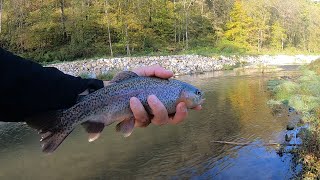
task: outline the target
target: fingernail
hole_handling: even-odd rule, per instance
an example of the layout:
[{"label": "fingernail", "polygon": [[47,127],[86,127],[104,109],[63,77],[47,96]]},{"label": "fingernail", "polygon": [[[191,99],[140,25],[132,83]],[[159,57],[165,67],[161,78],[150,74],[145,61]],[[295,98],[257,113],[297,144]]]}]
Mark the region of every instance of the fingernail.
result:
[{"label": "fingernail", "polygon": [[154,104],[153,105],[158,103],[158,100],[155,95],[150,95],[149,97],[150,103]]},{"label": "fingernail", "polygon": [[181,108],[180,106],[180,111],[183,112],[187,112],[187,108],[183,106]]},{"label": "fingernail", "polygon": [[136,98],[131,98],[131,103],[132,101],[133,105],[137,105],[138,103],[138,99]]}]

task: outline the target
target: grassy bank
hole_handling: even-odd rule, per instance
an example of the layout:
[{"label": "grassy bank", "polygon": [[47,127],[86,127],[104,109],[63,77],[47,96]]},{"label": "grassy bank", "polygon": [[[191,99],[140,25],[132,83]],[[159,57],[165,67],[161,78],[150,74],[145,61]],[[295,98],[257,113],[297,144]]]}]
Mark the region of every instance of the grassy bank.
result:
[{"label": "grassy bank", "polygon": [[102,73],[95,76],[97,77],[92,77],[92,75],[88,73],[83,73],[79,75],[80,77],[85,78],[94,78],[105,81],[109,81],[113,79],[112,78],[121,70],[118,71],[114,70],[113,71],[109,71],[106,73]]},{"label": "grassy bank", "polygon": [[[241,47],[236,45],[229,42],[225,42],[219,44],[215,46],[205,45],[207,46],[201,46],[191,47],[187,50],[179,47],[165,48],[160,49],[157,51],[142,51],[133,53],[130,55],[131,57],[152,56],[157,56],[180,55],[200,55],[210,57],[217,57],[224,56],[228,57],[235,56],[243,56],[247,55],[251,56],[266,55],[277,55],[281,54],[290,55],[298,55],[302,54],[311,55],[317,55],[320,53],[310,53],[306,51],[300,51],[293,48],[280,51],[264,49],[260,52],[247,50]],[[29,59],[33,59],[38,62],[44,65],[53,64],[61,62],[72,61],[87,59],[112,58],[111,56],[108,56],[103,53],[99,52],[85,56],[78,57],[69,55],[73,53],[57,50],[48,52],[50,55],[39,54],[39,57],[36,56],[37,53],[35,51],[33,55],[27,54],[19,54]],[[126,57],[129,55],[122,54],[118,54],[113,57]]]},{"label": "grassy bank", "polygon": [[294,78],[285,78],[281,80],[275,80],[270,82],[272,89],[271,89],[274,93],[274,99],[269,102],[275,103],[283,103],[287,105],[296,109],[301,115],[301,123],[308,123],[308,128],[302,134],[302,138],[303,142],[302,146],[298,149],[297,153],[299,162],[303,164],[303,171],[300,177],[307,179],[320,179],[320,60],[318,60],[305,67],[301,68],[302,75],[298,77]]}]

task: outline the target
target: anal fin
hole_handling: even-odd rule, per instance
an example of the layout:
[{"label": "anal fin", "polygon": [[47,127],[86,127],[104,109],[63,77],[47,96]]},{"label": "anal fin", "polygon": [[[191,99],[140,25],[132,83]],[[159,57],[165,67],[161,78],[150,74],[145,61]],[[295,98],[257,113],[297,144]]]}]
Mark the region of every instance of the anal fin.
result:
[{"label": "anal fin", "polygon": [[127,119],[117,124],[116,129],[117,132],[119,132],[123,133],[123,136],[126,137],[130,136],[133,131],[135,122],[135,119],[134,118],[131,118]]},{"label": "anal fin", "polygon": [[91,142],[92,142],[99,138],[101,133],[89,133],[88,141]]},{"label": "anal fin", "polygon": [[99,138],[101,133],[103,130],[105,126],[104,123],[94,122],[87,121],[87,122],[82,123],[82,125],[85,129],[88,134],[89,132],[89,136],[88,141],[91,142],[92,142]]}]

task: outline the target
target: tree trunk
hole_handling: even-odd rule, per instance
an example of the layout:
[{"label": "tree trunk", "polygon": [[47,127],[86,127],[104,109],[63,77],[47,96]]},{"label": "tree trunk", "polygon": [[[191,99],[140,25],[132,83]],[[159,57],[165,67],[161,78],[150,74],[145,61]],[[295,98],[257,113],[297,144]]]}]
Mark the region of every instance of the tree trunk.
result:
[{"label": "tree trunk", "polygon": [[128,25],[126,21],[125,25],[125,29],[126,41],[126,45],[127,55],[130,56],[130,49],[129,44],[128,29]]},{"label": "tree trunk", "polygon": [[201,14],[202,16],[204,12],[204,6],[205,0],[202,0]]},{"label": "tree trunk", "polygon": [[108,15],[108,1],[106,0],[105,2],[106,8],[105,12],[107,19],[107,23],[108,37],[110,52],[111,57],[113,57],[112,43],[111,39],[110,26],[110,21]]},{"label": "tree trunk", "polygon": [[149,1],[150,4],[149,5],[148,13],[149,17],[148,20],[149,18],[149,23],[153,22],[152,21],[152,1]]},{"label": "tree trunk", "polygon": [[262,48],[263,38],[263,31],[261,28],[258,32],[258,52],[260,52]]},{"label": "tree trunk", "polygon": [[64,0],[60,0],[61,17],[62,30],[63,36],[63,41],[65,41],[67,37],[66,29],[65,24],[66,19],[64,11],[65,6],[65,2]]},{"label": "tree trunk", "polygon": [[184,4],[185,18],[185,44],[186,42],[185,47],[187,50],[189,45],[188,42],[188,13],[189,9],[193,2],[192,1],[192,0],[190,2],[188,6],[187,4],[187,0],[184,0]]},{"label": "tree trunk", "polygon": [[177,43],[177,20],[175,16],[176,14],[175,10],[176,12],[175,4],[176,6],[176,0],[174,0],[173,4],[174,2],[174,13],[173,11],[174,15],[174,22],[175,20],[174,27],[175,30],[174,31],[175,35],[174,33],[175,40],[175,43]]},{"label": "tree trunk", "polygon": [[188,13],[186,10],[186,18],[185,22],[186,20],[185,27],[185,35],[186,49],[188,49]]},{"label": "tree trunk", "polygon": [[3,4],[3,0],[0,0],[0,34],[2,31],[2,18]]}]

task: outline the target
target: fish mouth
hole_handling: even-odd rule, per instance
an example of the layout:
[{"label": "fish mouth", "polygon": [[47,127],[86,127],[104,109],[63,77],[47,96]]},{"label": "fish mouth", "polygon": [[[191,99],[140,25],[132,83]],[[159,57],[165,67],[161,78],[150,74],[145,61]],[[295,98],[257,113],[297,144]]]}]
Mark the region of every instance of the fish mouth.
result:
[{"label": "fish mouth", "polygon": [[205,99],[204,97],[203,100],[202,98],[199,102],[199,105],[202,105],[204,103]]}]

